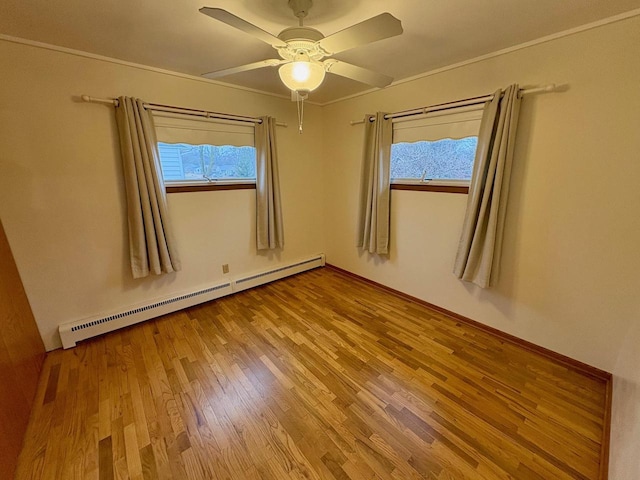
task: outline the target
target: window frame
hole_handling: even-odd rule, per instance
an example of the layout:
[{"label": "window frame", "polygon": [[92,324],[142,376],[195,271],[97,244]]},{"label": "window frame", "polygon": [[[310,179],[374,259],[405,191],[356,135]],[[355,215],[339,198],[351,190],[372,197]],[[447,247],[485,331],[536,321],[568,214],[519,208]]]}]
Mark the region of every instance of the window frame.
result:
[{"label": "window frame", "polygon": [[470,185],[470,181],[466,180],[433,180],[427,179],[423,180],[417,179],[398,178],[394,179],[391,179],[390,185],[392,190],[423,191],[446,193],[468,194]]},{"label": "window frame", "polygon": [[[235,190],[256,189],[257,178],[240,178],[224,178],[218,179],[214,178],[208,179],[207,178],[187,180],[163,180],[166,193],[179,193],[203,191]],[[157,145],[161,171],[162,169],[162,162],[160,155],[159,147]],[[256,152],[256,163],[257,161],[257,150]],[[158,141],[157,143],[167,143]],[[215,147],[220,145],[211,145]]]},{"label": "window frame", "polygon": [[[256,189],[257,178],[203,178],[199,179],[163,180],[166,193],[177,193],[207,191]],[[225,146],[238,147],[251,146],[255,151],[255,159],[257,168],[257,151],[255,148],[255,124],[247,125],[246,122],[234,120],[223,120],[206,117],[189,118],[189,116],[180,113],[168,112],[161,112],[156,117],[156,122],[169,122],[162,127],[189,130],[188,126],[182,126],[178,123],[175,127],[171,125],[171,120],[190,122],[199,122],[223,125],[250,127],[253,131],[253,143],[249,145],[227,144],[205,144],[215,147]],[[187,141],[183,142],[167,141],[157,139],[156,147],[158,152],[160,167],[162,171],[162,162],[159,143],[170,144],[183,144],[193,146],[197,146],[201,144],[192,144]],[[197,128],[197,130],[202,130],[202,128]]]},{"label": "window frame", "polygon": [[166,193],[178,193],[204,191],[233,190],[256,189],[256,183],[257,179],[237,178],[230,178],[226,179],[205,179],[183,180],[163,180]]},{"label": "window frame", "polygon": [[256,189],[256,180],[250,180],[238,179],[236,180],[223,180],[183,181],[172,181],[164,182],[165,189],[167,193],[183,193],[188,192],[211,191]]},{"label": "window frame", "polygon": [[[390,184],[391,190],[425,191],[445,193],[468,194],[471,180],[461,179],[437,179],[403,178],[390,178]],[[475,106],[465,106],[449,110],[445,113],[439,111],[434,117],[479,112],[480,114],[484,109]],[[409,122],[413,120],[418,121],[430,117],[429,113],[417,115],[415,119],[410,120],[406,117],[401,117],[400,123]],[[423,140],[426,141],[434,141],[432,140]]]},{"label": "window frame", "polygon": [[405,183],[392,181],[390,186],[391,190],[420,191],[425,191],[442,193],[469,194],[469,185],[455,185],[448,182],[419,182]]}]

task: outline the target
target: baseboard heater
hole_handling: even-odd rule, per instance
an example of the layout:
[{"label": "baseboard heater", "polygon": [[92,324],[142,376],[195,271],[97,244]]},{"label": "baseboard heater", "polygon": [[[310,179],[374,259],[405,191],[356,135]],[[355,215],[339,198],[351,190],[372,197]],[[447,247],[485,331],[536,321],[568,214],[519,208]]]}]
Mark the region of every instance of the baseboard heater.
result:
[{"label": "baseboard heater", "polygon": [[318,267],[325,265],[325,257],[323,253],[313,257],[259,272],[249,274],[236,278],[199,290],[178,295],[162,298],[150,303],[141,304],[129,307],[121,311],[106,315],[97,316],[73,322],[64,323],[59,326],[59,332],[64,349],[75,347],[77,342],[186,308],[234,293],[261,285]]}]

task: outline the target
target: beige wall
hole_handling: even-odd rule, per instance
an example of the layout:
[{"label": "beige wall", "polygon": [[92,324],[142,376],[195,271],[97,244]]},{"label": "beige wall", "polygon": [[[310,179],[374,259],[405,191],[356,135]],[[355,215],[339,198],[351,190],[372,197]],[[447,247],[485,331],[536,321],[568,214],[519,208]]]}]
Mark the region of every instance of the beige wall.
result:
[{"label": "beige wall", "polygon": [[[639,283],[640,206],[640,88],[640,18],[634,18],[324,107],[307,107],[304,136],[297,135],[295,106],[286,100],[107,62],[0,41],[0,213],[41,332],[48,348],[58,347],[57,327],[60,323],[114,311],[133,304],[215,283],[221,279],[220,264],[230,263],[232,275],[326,251],[329,262],[556,351],[615,373],[611,479],[622,480],[640,478],[637,452],[640,447],[640,320]],[[551,82],[570,84],[568,91],[524,99],[513,176],[501,282],[496,289],[484,291],[457,281],[450,272],[467,199],[462,195],[415,192],[392,193],[392,245],[389,259],[381,260],[359,253],[355,247],[355,223],[363,127],[350,127],[348,121],[378,110],[392,111],[490,92],[513,82],[535,85]],[[113,112],[108,107],[77,103],[73,97],[83,93],[96,96],[133,95],[153,101],[250,115],[271,114],[291,125],[278,131],[287,248],[279,256],[257,256],[254,247],[254,191],[172,194],[168,199],[183,260],[183,272],[134,282],[130,277],[125,246],[124,196]]]},{"label": "beige wall", "polygon": [[[640,413],[640,328],[640,279],[640,133],[640,17],[630,19],[458,68],[324,107],[325,209],[332,226],[328,233],[326,253],[328,262],[517,336],[616,374],[612,475],[616,480],[640,478],[638,417]],[[457,280],[451,272],[466,205],[465,195],[399,191],[392,192],[391,251],[388,260],[361,253],[354,246],[363,126],[349,127],[349,121],[377,111],[394,111],[488,93],[514,82],[527,86],[552,82],[570,85],[566,92],[525,97],[522,107],[505,238],[502,277],[497,288],[485,291]]]},{"label": "beige wall", "polygon": [[[322,184],[313,180],[321,177],[321,108],[310,106],[306,110],[304,135],[297,134],[295,105],[287,100],[141,69],[18,44],[0,41],[0,69],[2,76],[0,96],[0,213],[40,330],[48,350],[60,346],[57,330],[58,324],[104,313],[116,312],[128,306],[218,283],[222,279],[221,264],[230,263],[231,275],[245,273],[323,252]],[[156,102],[247,115],[271,114],[291,126],[277,129],[286,245],[280,255],[255,254],[255,191],[249,190],[170,194],[168,200],[184,270],[175,274],[133,281],[127,261],[124,191],[113,109],[102,105],[79,103],[75,97],[81,94],[103,97],[130,95]]]}]

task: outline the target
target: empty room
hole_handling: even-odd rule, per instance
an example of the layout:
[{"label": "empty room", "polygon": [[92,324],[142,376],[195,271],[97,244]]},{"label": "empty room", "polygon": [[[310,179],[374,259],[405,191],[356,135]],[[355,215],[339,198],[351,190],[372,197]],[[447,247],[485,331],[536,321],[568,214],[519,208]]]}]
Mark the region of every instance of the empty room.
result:
[{"label": "empty room", "polygon": [[0,0],[0,479],[395,480],[522,479],[639,480],[640,469],[640,0],[404,0],[261,0],[161,1]]}]

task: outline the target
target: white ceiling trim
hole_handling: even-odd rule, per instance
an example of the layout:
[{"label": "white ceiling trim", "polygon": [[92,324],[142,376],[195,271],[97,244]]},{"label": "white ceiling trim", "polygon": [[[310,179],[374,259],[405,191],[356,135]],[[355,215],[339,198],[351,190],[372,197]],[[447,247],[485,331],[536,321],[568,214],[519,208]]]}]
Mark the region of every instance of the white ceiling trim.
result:
[{"label": "white ceiling trim", "polygon": [[[122,60],[115,58],[55,45],[0,33],[0,41],[21,44],[37,48],[45,49],[96,60],[130,67],[162,74],[216,85],[233,89],[290,100],[290,96],[286,95],[282,95],[257,89],[222,82],[202,77],[164,69]],[[306,103],[317,105],[317,103],[307,101]]]},{"label": "white ceiling trim", "polygon": [[[489,59],[534,46],[568,36],[631,18],[640,15],[640,8],[610,17],[546,36],[527,42],[493,52],[477,57],[446,66],[403,79],[396,80],[384,89],[388,89],[398,85],[414,81],[468,65]],[[372,88],[364,91],[319,104],[321,106],[325,106],[372,93],[381,90],[376,88]]]},{"label": "white ceiling trim", "polygon": [[[28,39],[8,35],[0,33],[0,40],[59,52],[139,69],[190,80],[212,84],[228,88],[289,100],[290,96],[232,84],[197,76],[122,60],[115,58]],[[467,60],[422,73],[417,75],[394,81],[388,88],[410,82],[499,56],[585,31],[621,21],[640,15],[640,8],[563,31]],[[324,106],[369,94],[380,90],[373,88],[323,103],[308,101],[306,102],[313,105]]]}]

